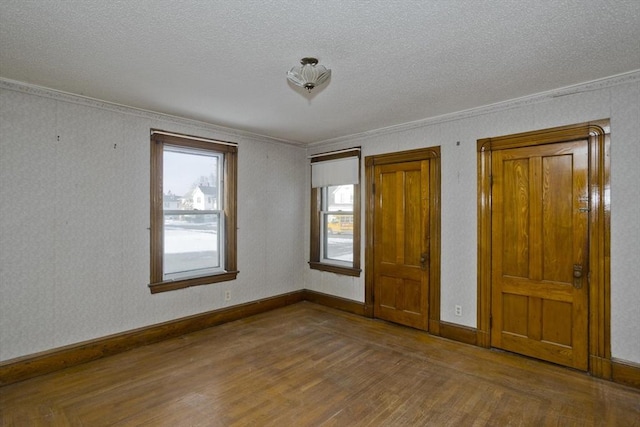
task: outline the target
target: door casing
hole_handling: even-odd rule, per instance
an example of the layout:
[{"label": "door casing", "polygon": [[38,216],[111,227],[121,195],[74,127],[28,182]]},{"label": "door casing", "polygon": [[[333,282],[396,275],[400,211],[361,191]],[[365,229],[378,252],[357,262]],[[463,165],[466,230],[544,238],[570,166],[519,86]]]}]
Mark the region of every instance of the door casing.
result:
[{"label": "door casing", "polygon": [[589,148],[589,229],[588,236],[589,268],[588,277],[589,297],[588,370],[592,375],[602,378],[611,379],[610,310],[610,164],[610,125],[608,119],[560,127],[499,137],[481,139],[477,141],[478,161],[478,296],[477,344],[488,348],[491,344],[491,200],[491,151],[513,148],[526,147],[587,139]]}]

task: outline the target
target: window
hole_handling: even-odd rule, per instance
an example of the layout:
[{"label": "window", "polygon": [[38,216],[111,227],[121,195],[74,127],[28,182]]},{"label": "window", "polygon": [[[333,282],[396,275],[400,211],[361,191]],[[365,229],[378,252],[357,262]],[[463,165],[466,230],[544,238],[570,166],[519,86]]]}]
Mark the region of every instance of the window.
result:
[{"label": "window", "polygon": [[311,161],[312,177],[311,202],[311,231],[310,268],[353,276],[360,276],[360,187],[359,183],[360,169],[360,150],[357,148],[314,156]]},{"label": "window", "polygon": [[236,192],[237,170],[237,146],[233,144],[152,130],[151,143],[151,278],[150,288],[152,293],[160,292],[236,279],[237,274],[236,255]]}]

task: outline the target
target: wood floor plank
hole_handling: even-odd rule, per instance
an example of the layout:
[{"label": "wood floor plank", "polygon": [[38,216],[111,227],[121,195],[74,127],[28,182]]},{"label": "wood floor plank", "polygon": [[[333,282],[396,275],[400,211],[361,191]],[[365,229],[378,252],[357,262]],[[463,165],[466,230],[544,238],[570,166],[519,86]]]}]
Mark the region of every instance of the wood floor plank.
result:
[{"label": "wood floor plank", "polygon": [[338,311],[308,302],[302,302],[290,306],[150,345],[78,366],[0,388],[0,424],[4,426],[130,425],[177,426],[343,426],[347,425],[520,426],[640,426],[640,392],[635,389],[590,377],[583,373],[507,353],[492,351],[431,336],[419,331]]}]

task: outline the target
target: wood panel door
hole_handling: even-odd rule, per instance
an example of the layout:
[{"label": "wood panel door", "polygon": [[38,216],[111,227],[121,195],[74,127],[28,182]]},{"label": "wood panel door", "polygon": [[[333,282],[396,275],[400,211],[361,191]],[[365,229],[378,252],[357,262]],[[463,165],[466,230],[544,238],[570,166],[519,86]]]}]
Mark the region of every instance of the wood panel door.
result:
[{"label": "wood panel door", "polygon": [[492,203],[491,274],[492,278],[491,341],[492,346],[579,369],[586,370],[588,366],[588,211],[589,206],[588,176],[588,141],[578,141],[500,150],[492,153]]},{"label": "wood panel door", "polygon": [[428,325],[429,255],[429,207],[429,187],[430,165],[429,160],[420,160],[374,166],[375,179],[374,248],[374,315],[379,318],[419,329],[427,330]]}]

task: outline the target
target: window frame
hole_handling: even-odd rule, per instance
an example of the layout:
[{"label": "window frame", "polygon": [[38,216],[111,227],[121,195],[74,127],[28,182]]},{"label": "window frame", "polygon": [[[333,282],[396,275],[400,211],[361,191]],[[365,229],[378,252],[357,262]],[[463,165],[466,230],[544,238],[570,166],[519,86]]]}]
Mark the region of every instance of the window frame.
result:
[{"label": "window frame", "polygon": [[[238,148],[236,144],[221,141],[166,132],[152,129],[151,133],[150,202],[150,282],[149,287],[152,293],[156,293],[221,282],[235,280],[238,274],[237,265],[237,157]],[[224,219],[222,223],[223,227],[224,271],[206,275],[168,280],[163,280],[163,263],[164,251],[163,226],[164,222],[163,211],[163,155],[165,146],[189,148],[222,154],[223,158],[222,171],[222,180],[224,184],[222,199]]]},{"label": "window frame", "polygon": [[327,187],[311,188],[310,245],[310,256],[309,265],[311,269],[355,277],[359,277],[361,273],[360,263],[361,255],[361,228],[360,224],[361,212],[361,175],[360,171],[361,167],[360,148],[355,148],[317,155],[311,158],[311,163],[333,160],[350,157],[358,157],[358,183],[353,185],[353,211],[349,214],[353,214],[353,259],[352,266],[339,265],[338,263],[330,263],[325,261],[322,252],[323,248],[322,241],[326,238],[323,228],[323,216],[326,212],[323,211],[322,198],[323,189]]}]

